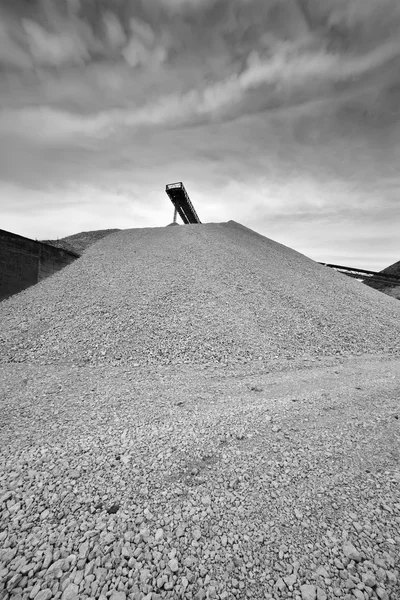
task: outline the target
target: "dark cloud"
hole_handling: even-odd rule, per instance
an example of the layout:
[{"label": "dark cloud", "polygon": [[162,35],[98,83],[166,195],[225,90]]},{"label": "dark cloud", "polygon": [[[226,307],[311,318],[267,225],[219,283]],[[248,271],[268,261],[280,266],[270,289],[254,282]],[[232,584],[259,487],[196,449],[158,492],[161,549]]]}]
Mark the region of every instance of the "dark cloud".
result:
[{"label": "dark cloud", "polygon": [[397,34],[400,20],[400,10],[396,0],[332,0],[322,4],[316,0],[184,0],[149,0],[142,2],[99,0],[60,0],[56,3],[46,0],[32,2],[4,0],[1,7],[2,22],[7,24],[8,34],[3,43],[1,57],[3,64],[13,67],[22,67],[21,58],[14,59],[6,47],[18,48],[32,67],[87,63],[100,58],[123,58],[133,65],[145,65],[149,61],[161,61],[178,59],[181,53],[202,50],[203,54],[227,52],[231,61],[239,63],[255,50],[262,56],[270,56],[277,40],[292,41],[308,35],[331,49],[347,51],[360,49],[364,51]]},{"label": "dark cloud", "polygon": [[[21,105],[43,105],[73,113],[93,113],[116,108],[136,110],[148,105],[153,116],[159,108],[167,124],[176,122],[175,111],[183,116],[183,122],[202,123],[208,119],[235,118],[240,114],[297,104],[345,89],[400,55],[400,42],[393,33],[400,22],[400,9],[393,0],[381,0],[379,11],[375,0],[332,0],[322,5],[315,0],[152,0],[143,2],[100,0],[65,0],[55,3],[48,0],[38,0],[31,2],[6,0],[0,7],[0,61],[5,71],[0,100],[3,107]],[[119,115],[122,122],[137,120]]]}]

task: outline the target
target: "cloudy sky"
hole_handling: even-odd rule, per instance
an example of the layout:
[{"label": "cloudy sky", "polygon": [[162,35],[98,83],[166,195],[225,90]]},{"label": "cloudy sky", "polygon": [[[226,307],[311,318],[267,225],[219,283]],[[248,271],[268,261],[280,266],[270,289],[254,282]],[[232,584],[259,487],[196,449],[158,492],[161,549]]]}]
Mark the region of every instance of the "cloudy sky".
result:
[{"label": "cloudy sky", "polygon": [[0,228],[33,238],[48,239],[94,229],[163,226],[172,221],[173,210],[164,188],[168,182],[183,181],[202,222],[220,222],[233,219],[316,260],[379,270],[400,259],[400,2],[389,0],[0,0]]}]

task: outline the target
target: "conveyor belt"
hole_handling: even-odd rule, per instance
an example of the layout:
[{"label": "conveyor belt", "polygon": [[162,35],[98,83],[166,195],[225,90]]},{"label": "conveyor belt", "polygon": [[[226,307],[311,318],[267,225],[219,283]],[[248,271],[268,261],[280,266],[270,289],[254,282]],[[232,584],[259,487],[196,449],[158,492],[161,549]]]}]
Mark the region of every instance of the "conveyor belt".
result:
[{"label": "conveyor belt", "polygon": [[201,223],[201,222],[193,206],[182,182],[177,182],[175,183],[167,184],[166,191],[174,206],[181,218],[184,224],[188,224]]},{"label": "conveyor belt", "polygon": [[361,269],[338,265],[323,263],[318,263],[324,266],[330,267],[351,277],[364,280],[364,281],[368,280],[381,281],[387,283],[391,285],[400,285],[400,278],[395,276],[387,275],[381,272],[377,272]]}]

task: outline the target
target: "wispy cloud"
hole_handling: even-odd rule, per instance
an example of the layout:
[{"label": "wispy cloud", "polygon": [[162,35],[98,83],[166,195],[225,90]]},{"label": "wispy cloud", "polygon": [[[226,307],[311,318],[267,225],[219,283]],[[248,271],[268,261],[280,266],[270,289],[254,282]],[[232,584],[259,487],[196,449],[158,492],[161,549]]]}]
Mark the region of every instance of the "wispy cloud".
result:
[{"label": "wispy cloud", "polygon": [[73,28],[65,29],[52,33],[47,32],[43,27],[34,21],[27,19],[22,19],[22,25],[25,31],[30,54],[34,64],[44,66],[61,66],[65,64],[71,65],[84,63],[90,56],[87,48],[80,37]]},{"label": "wispy cloud", "polygon": [[[293,48],[289,47],[269,60],[254,61],[239,74],[234,74],[224,80],[199,89],[195,88],[181,95],[167,95],[152,103],[139,108],[115,109],[101,111],[94,115],[82,115],[46,107],[35,107],[14,110],[10,109],[0,112],[0,132],[52,142],[83,136],[106,137],[121,128],[144,126],[186,126],[202,122],[229,119],[257,110],[262,111],[281,106],[286,108],[301,103],[312,101],[332,93],[332,85],[341,82],[351,82],[362,77],[396,57],[400,58],[400,44],[388,43],[364,56],[345,58],[339,55],[330,55],[323,52],[311,52],[295,53]],[[255,92],[259,93],[258,99],[253,96]],[[251,102],[246,102],[251,94]]]},{"label": "wispy cloud", "polygon": [[121,23],[117,17],[114,13],[110,11],[106,11],[103,16],[103,21],[105,29],[105,36],[108,43],[111,48],[115,50],[122,48],[126,45],[127,41],[127,37],[125,33]]},{"label": "wispy cloud", "polygon": [[11,34],[7,25],[7,23],[0,20],[0,68],[2,65],[15,68],[26,69],[33,66],[32,58],[31,57]]},{"label": "wispy cloud", "polygon": [[[319,95],[324,86],[340,81],[345,83],[370,72],[400,54],[399,37],[386,35],[384,40],[375,37],[387,24],[400,26],[400,9],[394,0],[382,0],[379,11],[372,0],[363,3],[358,0],[327,2],[323,8],[313,0],[296,1],[292,0],[211,0],[207,2],[180,0],[173,3],[157,0],[141,5],[117,4],[102,0],[95,12],[89,10],[89,5],[74,0],[67,3],[68,11],[62,11],[61,6],[42,1],[37,3],[38,10],[21,12],[0,7],[1,27],[0,45],[2,65],[21,69],[21,80],[26,82],[28,106],[41,104],[49,110],[50,124],[55,110],[78,114],[70,117],[76,130],[79,111],[85,115],[81,121],[84,132],[106,121],[105,129],[113,122],[127,124],[187,124],[191,117],[197,123],[199,119],[223,117],[223,109],[238,106],[238,113],[247,111],[249,105],[259,104],[261,109],[296,102],[295,93],[303,101]],[[0,99],[6,107],[17,87],[15,79],[8,79],[0,92]],[[311,27],[304,17],[304,3],[318,16]],[[357,54],[357,41],[370,35],[371,45]],[[332,54],[330,43],[336,36],[343,45]],[[175,93],[168,89],[167,79],[180,82]],[[28,77],[29,70],[42,80],[39,88]],[[255,100],[253,91],[262,88],[263,100]],[[54,73],[54,67],[64,74],[65,84]],[[47,97],[40,91],[45,85]],[[168,16],[172,7],[176,14]],[[5,120],[15,113],[6,113]],[[39,118],[43,121],[43,110]]]}]

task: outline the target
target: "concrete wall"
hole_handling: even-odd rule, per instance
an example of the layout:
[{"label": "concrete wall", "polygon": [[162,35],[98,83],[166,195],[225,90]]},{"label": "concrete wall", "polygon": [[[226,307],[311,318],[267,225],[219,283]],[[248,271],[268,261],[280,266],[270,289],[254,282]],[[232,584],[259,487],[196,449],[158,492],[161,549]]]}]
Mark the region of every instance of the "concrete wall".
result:
[{"label": "concrete wall", "polygon": [[79,256],[71,252],[32,240],[0,229],[0,301],[11,296],[44,279],[76,260]]}]

